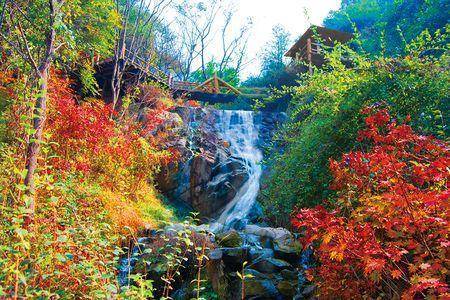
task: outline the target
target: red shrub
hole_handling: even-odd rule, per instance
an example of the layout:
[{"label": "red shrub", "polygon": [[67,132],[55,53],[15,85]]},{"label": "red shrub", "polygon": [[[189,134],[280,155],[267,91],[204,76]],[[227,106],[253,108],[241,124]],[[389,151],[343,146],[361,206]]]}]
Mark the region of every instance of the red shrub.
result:
[{"label": "red shrub", "polygon": [[448,286],[446,282],[447,270],[449,266],[449,197],[450,159],[448,145],[431,137],[418,135],[407,124],[397,124],[389,115],[387,110],[374,111],[367,109],[363,112],[368,115],[366,121],[367,129],[360,132],[359,140],[368,146],[367,151],[356,151],[345,154],[340,161],[331,160],[331,170],[335,178],[333,187],[338,191],[339,197],[331,213],[322,207],[301,210],[293,217],[293,226],[305,229],[304,243],[308,246],[314,246],[319,265],[308,274],[319,282],[319,293],[326,298],[362,298],[366,296],[383,295],[388,298],[402,297],[408,299],[448,295]]},{"label": "red shrub", "polygon": [[[49,96],[52,107],[49,116],[48,129],[52,135],[52,139],[55,143],[52,148],[56,154],[51,164],[58,169],[67,171],[74,170],[80,171],[86,175],[91,172],[94,164],[103,168],[108,162],[113,169],[115,165],[119,167],[129,167],[134,164],[135,168],[131,168],[136,176],[143,178],[150,175],[148,168],[154,168],[160,163],[164,164],[169,159],[170,153],[158,151],[164,144],[160,137],[151,132],[164,122],[165,113],[170,109],[168,105],[156,103],[157,99],[153,99],[152,108],[147,109],[146,116],[142,122],[138,122],[136,117],[127,117],[127,114],[117,120],[111,118],[112,111],[110,106],[99,100],[92,100],[87,102],[77,103],[74,92],[69,88],[70,81],[53,76],[54,80],[50,83]],[[148,153],[144,151],[147,146],[154,152]],[[144,139],[146,145],[142,144]],[[106,170],[95,170],[102,172]]]}]

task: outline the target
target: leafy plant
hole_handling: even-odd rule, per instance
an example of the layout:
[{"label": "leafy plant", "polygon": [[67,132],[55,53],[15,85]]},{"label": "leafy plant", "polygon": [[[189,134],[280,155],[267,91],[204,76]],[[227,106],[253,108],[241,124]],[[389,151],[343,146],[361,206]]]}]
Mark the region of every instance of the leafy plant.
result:
[{"label": "leafy plant", "polygon": [[338,199],[330,205],[330,211],[321,206],[311,209],[301,209],[292,219],[294,227],[304,230],[305,247],[314,247],[319,266],[308,271],[311,279],[318,283],[320,294],[325,297],[336,297],[349,298],[359,294],[361,298],[381,295],[387,298],[417,298],[448,297],[448,285],[446,281],[449,241],[448,223],[450,219],[448,182],[450,178],[449,164],[450,160],[449,145],[432,137],[415,133],[409,125],[399,123],[389,115],[387,109],[369,108],[364,110],[366,127],[359,132],[358,139],[362,142],[361,149],[346,153],[340,160],[330,160],[330,167],[334,177],[333,188],[337,191]]},{"label": "leafy plant", "polygon": [[[306,75],[298,86],[287,90],[293,95],[289,110],[289,120],[274,142],[281,150],[269,160],[270,174],[263,182],[260,197],[268,217],[277,224],[289,226],[285,220],[295,206],[312,206],[322,203],[323,199],[333,200],[334,191],[329,188],[332,177],[328,170],[328,163],[330,158],[336,159],[357,145],[357,133],[363,123],[363,119],[359,113],[364,106],[385,102],[390,105],[392,115],[401,120],[411,115],[411,126],[420,132],[446,139],[449,132],[448,98],[447,91],[449,73],[445,66],[449,57],[445,53],[438,57],[421,55],[424,49],[448,49],[448,45],[445,41],[449,33],[439,33],[432,38],[429,34],[425,33],[409,46],[410,55],[403,58],[381,58],[373,60],[340,45],[327,55],[328,62],[324,69],[318,70],[311,76]],[[343,63],[342,57],[347,57]],[[348,67],[349,60],[352,66]]]}]

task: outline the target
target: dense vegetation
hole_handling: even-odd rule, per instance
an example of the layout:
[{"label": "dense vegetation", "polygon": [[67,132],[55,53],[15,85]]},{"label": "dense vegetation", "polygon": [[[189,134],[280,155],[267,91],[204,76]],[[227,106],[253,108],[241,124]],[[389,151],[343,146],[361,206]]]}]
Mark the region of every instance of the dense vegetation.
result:
[{"label": "dense vegetation", "polygon": [[[277,143],[284,149],[272,159],[272,174],[264,184],[261,197],[266,206],[266,210],[270,218],[277,223],[287,225],[285,216],[290,214],[294,206],[311,206],[322,203],[323,200],[332,197],[334,193],[329,187],[332,177],[328,169],[329,158],[339,158],[342,154],[358,145],[357,133],[363,123],[363,118],[359,112],[365,106],[383,102],[388,103],[391,107],[391,113],[401,121],[410,115],[413,127],[423,133],[431,134],[441,138],[448,138],[448,86],[449,72],[447,67],[449,54],[421,57],[422,50],[433,48],[448,49],[448,33],[439,33],[433,38],[426,32],[410,46],[408,56],[394,59],[381,57],[375,60],[370,59],[347,48],[337,48],[328,55],[329,63],[326,68],[316,71],[312,76],[301,81],[298,87],[291,88],[293,97],[290,108],[290,120]],[[348,69],[340,59],[344,55],[352,61],[353,67]]]},{"label": "dense vegetation", "polygon": [[449,199],[448,182],[450,175],[448,168],[450,160],[448,144],[429,136],[417,135],[409,125],[399,123],[390,116],[387,109],[378,106],[364,109],[361,113],[366,116],[364,129],[359,132],[358,139],[363,144],[358,149],[345,154],[338,161],[330,160],[330,168],[334,178],[333,187],[338,193],[338,199],[331,204],[332,210],[328,211],[321,206],[313,209],[302,209],[293,219],[294,226],[305,229],[304,243],[315,246],[318,265],[308,273],[319,282],[319,293],[327,298],[339,297],[345,299],[352,298],[356,295],[370,298],[378,294],[389,299],[399,298],[412,299],[418,297],[431,298],[448,294],[447,275],[449,239],[448,235]]},{"label": "dense vegetation", "polygon": [[115,120],[110,119],[111,108],[97,99],[84,99],[80,105],[74,93],[69,87],[70,81],[55,73],[49,87],[49,113],[37,177],[36,197],[37,207],[31,223],[27,216],[30,210],[25,195],[23,160],[28,122],[27,103],[22,101],[21,78],[1,77],[2,101],[7,101],[7,107],[2,111],[1,178],[0,192],[1,196],[1,230],[0,239],[3,253],[0,259],[2,295],[22,295],[26,297],[49,297],[57,295],[67,298],[76,297],[104,297],[118,290],[115,273],[120,246],[141,228],[156,228],[161,222],[171,220],[172,213],[162,203],[152,182],[152,178],[159,166],[169,162],[175,155],[159,146],[164,144],[164,138],[149,133],[159,124],[158,119],[169,107],[170,103],[151,108],[144,124],[138,124],[132,111],[125,111],[123,115]]},{"label": "dense vegetation", "polygon": [[376,54],[382,53],[388,55],[405,54],[405,46],[418,36],[418,34],[425,30],[429,30],[432,34],[437,30],[445,27],[449,20],[450,3],[444,0],[349,0],[343,0],[340,9],[330,14],[324,21],[324,25],[330,28],[353,33],[356,29],[361,38],[362,44],[362,48],[369,53]]},{"label": "dense vegetation", "polygon": [[[165,8],[172,4],[171,0],[148,1],[96,0],[0,1],[0,298],[63,299],[146,299],[160,296],[167,300],[181,286],[197,299],[215,299],[218,295],[206,289],[208,279],[204,273],[208,250],[215,247],[206,232],[194,227],[195,217],[181,222],[159,191],[156,182],[161,168],[176,165],[181,155],[173,145],[175,140],[190,144],[174,129],[181,116],[172,114],[174,106],[201,106],[198,102],[172,98],[171,94],[159,85],[143,80],[131,88],[123,81],[130,46],[150,65],[171,72],[180,79],[201,82],[216,73],[235,86],[284,88],[284,96],[275,107],[284,107],[290,98],[287,123],[277,135],[260,196],[266,222],[296,230],[305,248],[315,249],[315,264],[306,275],[318,287],[317,295],[326,298],[428,298],[448,296],[449,154],[449,50],[448,1],[376,0],[342,1],[342,7],[325,20],[325,26],[347,31],[358,30],[357,38],[350,47],[339,45],[326,53],[327,64],[310,75],[303,75],[295,82],[283,56],[290,42],[288,33],[278,26],[263,52],[261,73],[243,83],[240,77],[250,25],[244,24],[235,37],[228,39],[233,10],[218,1],[181,1],[178,7],[179,32],[173,32],[163,16]],[[103,99],[95,77],[95,63],[112,57],[114,68],[111,85],[113,99]],[[207,53],[213,39],[212,28],[217,20],[222,20],[222,55],[209,57]],[[122,270],[118,259],[138,257],[134,275]],[[249,108],[254,101],[243,97],[225,108]],[[245,262],[236,274],[244,297],[246,276]],[[225,11],[224,20],[215,17]],[[144,235],[148,244],[139,241]]]}]

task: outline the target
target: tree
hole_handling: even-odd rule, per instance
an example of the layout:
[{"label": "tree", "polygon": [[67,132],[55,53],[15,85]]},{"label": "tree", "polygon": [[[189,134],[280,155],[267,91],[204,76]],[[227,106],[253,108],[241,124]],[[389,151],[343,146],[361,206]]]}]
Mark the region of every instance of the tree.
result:
[{"label": "tree", "polygon": [[427,28],[432,33],[441,28],[444,28],[448,21],[448,12],[450,9],[450,3],[445,0],[428,1],[426,0],[404,0],[400,1],[384,0],[357,0],[353,1],[343,1],[340,9],[331,13],[324,21],[324,26],[334,29],[351,32],[357,29],[361,37],[362,45],[365,51],[374,54],[378,54],[384,51],[388,54],[400,54],[404,53],[406,45],[423,31]]},{"label": "tree", "polygon": [[[424,49],[439,48],[448,52],[447,34],[431,37],[426,34],[423,41],[415,42],[417,48],[409,46],[410,51],[406,57],[395,59],[381,58],[374,61],[367,57],[356,53],[345,46],[338,46],[330,53],[326,53],[327,63],[311,76],[307,76],[299,85],[290,89],[292,97],[288,111],[289,119],[274,142],[281,149],[278,154],[274,153],[268,164],[271,169],[270,175],[263,181],[260,196],[261,203],[265,206],[266,216],[281,225],[285,225],[286,216],[292,212],[293,207],[309,207],[322,203],[323,199],[333,200],[334,191],[328,187],[332,179],[328,170],[329,158],[336,158],[357,146],[356,136],[362,122],[359,112],[363,106],[385,101],[390,104],[392,114],[401,119],[411,115],[411,125],[415,130],[445,139],[449,133],[448,122],[449,122],[447,98],[449,72],[444,66],[448,65],[448,56],[444,55],[440,58],[424,57],[420,55]],[[352,58],[354,68],[347,68],[340,58],[344,54]]]},{"label": "tree", "polygon": [[[209,62],[216,61],[219,72],[232,68],[239,72],[242,66],[246,52],[248,36],[251,26],[251,20],[244,24],[237,33],[232,33],[230,26],[233,20],[234,12],[233,7],[224,5],[222,0],[214,0],[207,3],[200,1],[184,1],[181,5],[177,6],[179,16],[178,20],[179,30],[182,36],[181,55],[182,61],[181,68],[182,80],[188,80],[192,72],[200,71],[203,76],[202,82],[208,78],[207,70]],[[212,51],[212,45],[215,45],[215,30],[220,27],[220,38],[221,52],[214,50],[219,55],[210,55]],[[224,12],[221,19],[219,12]],[[219,23],[223,19],[223,24]]]},{"label": "tree", "polygon": [[220,69],[220,64],[213,61],[207,63],[204,74],[202,70],[198,70],[192,73],[189,78],[192,81],[200,83],[205,81],[205,75],[207,79],[212,77],[216,74],[217,76],[233,86],[238,86],[240,82],[238,71],[236,69],[229,67],[231,68]]},{"label": "tree", "polygon": [[284,56],[290,44],[290,34],[281,25],[273,26],[272,33],[272,39],[264,45],[261,55],[261,71],[258,76],[249,78],[244,85],[250,86],[265,87],[271,86],[279,88],[284,85],[291,85],[295,84],[295,76],[286,71],[286,65]]},{"label": "tree", "polygon": [[[35,190],[35,175],[38,164],[38,159],[40,152],[40,146],[42,142],[47,110],[47,94],[50,71],[56,59],[64,63],[64,57],[75,56],[91,49],[98,45],[101,50],[105,50],[105,40],[111,34],[98,35],[98,32],[107,32],[112,29],[113,23],[105,19],[115,20],[113,16],[108,13],[112,7],[112,2],[98,0],[90,1],[86,0],[70,1],[61,0],[15,1],[5,0],[2,4],[0,35],[3,49],[12,55],[11,59],[17,59],[16,65],[23,66],[22,72],[32,71],[34,84],[37,89],[34,102],[32,122],[32,129],[29,133],[26,155],[26,174],[24,183],[27,188],[27,194],[29,198],[29,208],[33,215],[35,208],[34,194]],[[101,27],[106,24],[112,25],[108,27]]]},{"label": "tree", "polygon": [[160,23],[161,17],[168,7],[172,4],[173,0],[159,0],[155,1],[135,0],[115,0],[117,13],[121,16],[121,28],[117,30],[114,54],[114,66],[111,85],[113,102],[113,108],[115,109],[120,96],[120,92],[122,88],[122,80],[128,64],[139,60],[139,64],[145,69],[149,69],[154,63],[155,48],[153,43],[155,34],[155,25]]}]

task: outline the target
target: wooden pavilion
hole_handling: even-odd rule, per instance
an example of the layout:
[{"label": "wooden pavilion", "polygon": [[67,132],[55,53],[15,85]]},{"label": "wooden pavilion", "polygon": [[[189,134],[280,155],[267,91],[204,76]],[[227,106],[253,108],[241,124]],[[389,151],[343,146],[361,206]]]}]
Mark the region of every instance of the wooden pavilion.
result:
[{"label": "wooden pavilion", "polygon": [[338,43],[348,43],[353,37],[353,35],[349,33],[313,25],[307,30],[285,55],[286,57],[290,57],[296,62],[300,61],[306,63],[308,67],[308,71],[312,74],[313,66],[320,67],[325,63],[323,52],[324,49],[331,48]]}]

